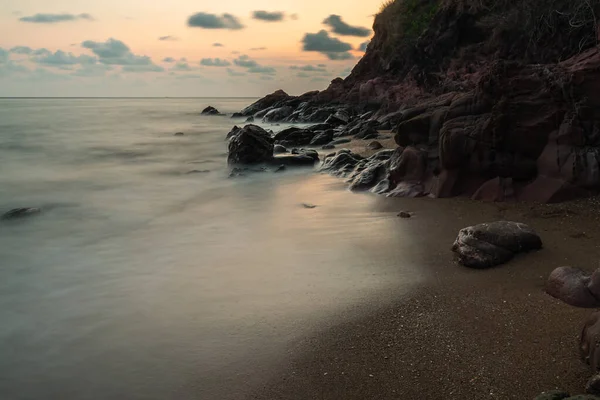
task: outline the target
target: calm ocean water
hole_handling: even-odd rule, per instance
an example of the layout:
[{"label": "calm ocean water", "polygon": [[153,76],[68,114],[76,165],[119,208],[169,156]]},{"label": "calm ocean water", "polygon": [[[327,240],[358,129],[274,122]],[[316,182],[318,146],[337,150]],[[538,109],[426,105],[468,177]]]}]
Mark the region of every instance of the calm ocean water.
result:
[{"label": "calm ocean water", "polygon": [[[340,319],[349,317],[369,301],[385,302],[387,290],[418,279],[396,254],[381,248],[398,248],[405,234],[392,226],[395,220],[373,212],[373,196],[348,194],[340,181],[306,170],[228,179],[225,136],[235,122],[227,117],[202,117],[198,112],[210,104],[227,113],[238,111],[253,100],[247,99],[0,99],[0,213],[21,206],[40,207],[43,213],[30,219],[0,223],[0,398],[4,400],[29,399],[243,399],[285,361],[289,344]],[[300,205],[304,202],[319,205],[310,211]],[[181,130],[186,136],[172,136]]]}]

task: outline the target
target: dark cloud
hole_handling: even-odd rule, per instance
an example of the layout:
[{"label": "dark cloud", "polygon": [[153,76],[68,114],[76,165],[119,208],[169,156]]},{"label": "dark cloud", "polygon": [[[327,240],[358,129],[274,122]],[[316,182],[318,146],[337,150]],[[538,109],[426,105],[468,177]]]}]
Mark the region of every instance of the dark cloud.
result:
[{"label": "dark cloud", "polygon": [[306,72],[326,72],[325,66],[324,64],[320,64],[317,66],[310,65],[298,66],[291,66],[290,69],[294,70],[298,70]]},{"label": "dark cloud", "polygon": [[33,53],[33,49],[29,48],[31,47],[23,46],[16,46],[12,48],[11,47],[10,52],[16,54],[20,54],[29,55]]},{"label": "dark cloud", "polygon": [[93,21],[94,19],[90,14],[84,13],[76,15],[74,14],[45,14],[40,13],[30,16],[23,17],[19,19],[22,22],[34,23],[51,24],[55,23],[73,21],[80,20],[84,20]]},{"label": "dark cloud", "polygon": [[206,29],[222,29],[237,30],[245,28],[234,15],[228,14],[224,14],[220,16],[215,14],[211,14],[200,12],[189,17],[187,23],[189,27],[194,27]]},{"label": "dark cloud", "polygon": [[224,45],[220,43],[213,43],[213,47],[224,47]]},{"label": "dark cloud", "polygon": [[153,64],[134,64],[130,65],[124,65],[122,69],[123,72],[139,73],[150,72],[164,72],[165,70],[164,68]]},{"label": "dark cloud", "polygon": [[175,59],[171,57],[167,57],[162,60],[162,61],[167,63],[171,63],[175,62]]},{"label": "dark cloud", "polygon": [[341,16],[337,15],[331,15],[322,22],[331,28],[333,32],[340,35],[362,37],[367,37],[371,35],[371,30],[367,28],[363,27],[353,26],[349,25],[342,20]]},{"label": "dark cloud", "polygon": [[82,47],[89,49],[98,57],[100,63],[111,65],[118,65],[135,67],[137,68],[128,68],[128,72],[140,72],[145,70],[153,72],[163,68],[154,64],[150,57],[137,55],[133,54],[128,46],[124,43],[122,41],[111,38],[105,42],[85,41],[82,43]]},{"label": "dark cloud", "polygon": [[368,46],[370,42],[371,41],[368,41],[361,43],[357,49],[359,51],[366,52]]},{"label": "dark cloud", "polygon": [[263,21],[268,22],[278,22],[283,21],[283,20],[285,16],[284,12],[277,11],[275,12],[270,12],[262,10],[258,10],[253,12],[252,17],[254,19]]},{"label": "dark cloud", "polygon": [[349,60],[354,59],[353,55],[347,52],[345,53],[325,53],[325,54],[329,59],[334,61],[345,60]]},{"label": "dark cloud", "polygon": [[229,68],[228,67],[227,71],[230,76],[246,76],[246,74],[244,73],[239,72]]},{"label": "dark cloud", "polygon": [[168,35],[166,36],[162,36],[157,39],[160,41],[178,41],[179,39],[177,37]]},{"label": "dark cloud", "polygon": [[184,62],[179,62],[178,61],[172,69],[172,70],[179,71],[191,71],[194,69],[190,67],[188,63]]},{"label": "dark cloud", "polygon": [[266,66],[262,66],[248,56],[246,55],[242,55],[235,59],[234,60],[234,64],[240,67],[247,69],[247,72],[252,73],[269,75],[273,75],[277,72],[274,68]]},{"label": "dark cloud", "polygon": [[348,51],[353,49],[349,43],[343,42],[336,38],[330,37],[328,33],[324,30],[322,30],[314,34],[310,33],[306,33],[302,41],[304,51],[312,51],[319,52],[327,56],[331,60],[346,60],[354,58]]},{"label": "dark cloud", "polygon": [[35,56],[43,56],[50,55],[53,53],[48,50],[44,48],[42,48],[40,49],[34,50],[32,54]]},{"label": "dark cloud", "polygon": [[95,57],[84,55],[77,56],[71,53],[67,53],[61,50],[59,50],[54,53],[52,53],[40,56],[34,56],[31,60],[37,63],[48,66],[61,67],[76,65],[81,64],[94,64],[98,61]]},{"label": "dark cloud", "polygon": [[271,67],[262,66],[258,66],[252,67],[248,69],[248,72],[252,73],[269,75],[273,75],[277,74],[275,69]]},{"label": "dark cloud", "polygon": [[251,48],[248,50],[253,51],[263,51],[268,49],[265,47],[254,47],[256,48]]},{"label": "dark cloud", "polygon": [[200,65],[212,67],[226,67],[231,65],[232,64],[228,61],[224,59],[216,58],[204,58],[200,61]]}]

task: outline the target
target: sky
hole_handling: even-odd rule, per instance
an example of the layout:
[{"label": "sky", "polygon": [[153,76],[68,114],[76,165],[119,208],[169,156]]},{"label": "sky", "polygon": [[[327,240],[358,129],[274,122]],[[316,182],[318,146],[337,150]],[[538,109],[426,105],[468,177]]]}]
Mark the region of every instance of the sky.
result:
[{"label": "sky", "polygon": [[291,95],[325,88],[333,78],[347,76],[362,55],[372,35],[373,16],[381,6],[382,0],[170,0],[51,0],[0,0],[0,97],[24,96],[29,97],[109,96],[142,97],[258,97],[282,88]]}]

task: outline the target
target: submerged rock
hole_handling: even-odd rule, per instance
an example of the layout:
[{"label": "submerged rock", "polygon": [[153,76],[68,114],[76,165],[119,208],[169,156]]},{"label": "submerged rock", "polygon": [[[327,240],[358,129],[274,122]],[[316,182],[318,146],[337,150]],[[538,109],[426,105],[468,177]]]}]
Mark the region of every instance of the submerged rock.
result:
[{"label": "submerged rock", "polygon": [[273,156],[274,144],[271,135],[262,128],[255,125],[247,125],[239,130],[230,138],[229,147],[228,164],[251,164],[268,162],[272,160]]},{"label": "submerged rock", "polygon": [[211,106],[207,106],[201,113],[203,115],[220,115],[220,112],[215,108]]},{"label": "submerged rock", "polygon": [[177,132],[173,135],[176,136],[184,136],[184,133],[182,132]]},{"label": "submerged rock", "polygon": [[488,268],[505,263],[514,257],[518,253],[539,249],[543,246],[541,239],[533,229],[522,223],[507,221],[498,221],[490,223],[485,223],[465,228],[460,231],[452,249],[458,256],[459,262],[465,266],[479,269]]},{"label": "submerged rock", "polygon": [[35,215],[41,213],[41,211],[39,208],[27,207],[22,208],[17,208],[10,210],[2,215],[0,218],[4,220],[10,220],[23,218]]}]

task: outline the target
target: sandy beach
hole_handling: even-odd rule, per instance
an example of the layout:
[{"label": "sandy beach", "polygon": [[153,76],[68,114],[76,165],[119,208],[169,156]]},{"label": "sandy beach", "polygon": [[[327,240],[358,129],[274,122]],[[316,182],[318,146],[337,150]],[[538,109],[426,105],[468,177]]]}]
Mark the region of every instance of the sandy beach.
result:
[{"label": "sandy beach", "polygon": [[[581,325],[591,311],[568,306],[550,297],[543,290],[545,279],[554,268],[565,265],[595,269],[600,255],[598,222],[600,218],[598,202],[595,198],[553,205],[502,203],[484,203],[463,199],[403,199],[378,197],[376,211],[400,224],[409,225],[415,240],[406,258],[421,266],[425,280],[407,294],[399,295],[392,306],[373,305],[371,315],[357,315],[355,319],[296,342],[288,348],[289,357],[267,383],[249,398],[256,399],[446,399],[532,399],[543,391],[559,388],[575,394],[582,393],[591,371],[579,359],[577,348]],[[471,270],[457,264],[450,249],[459,229],[470,225],[496,220],[510,220],[524,222],[536,229],[545,244],[541,251],[520,256],[506,264],[490,270]],[[396,214],[403,210],[415,213],[411,219],[400,219]],[[360,149],[362,140],[342,147]],[[381,248],[381,252],[396,252],[395,248]],[[358,196],[373,196],[369,194],[347,194]]]}]

